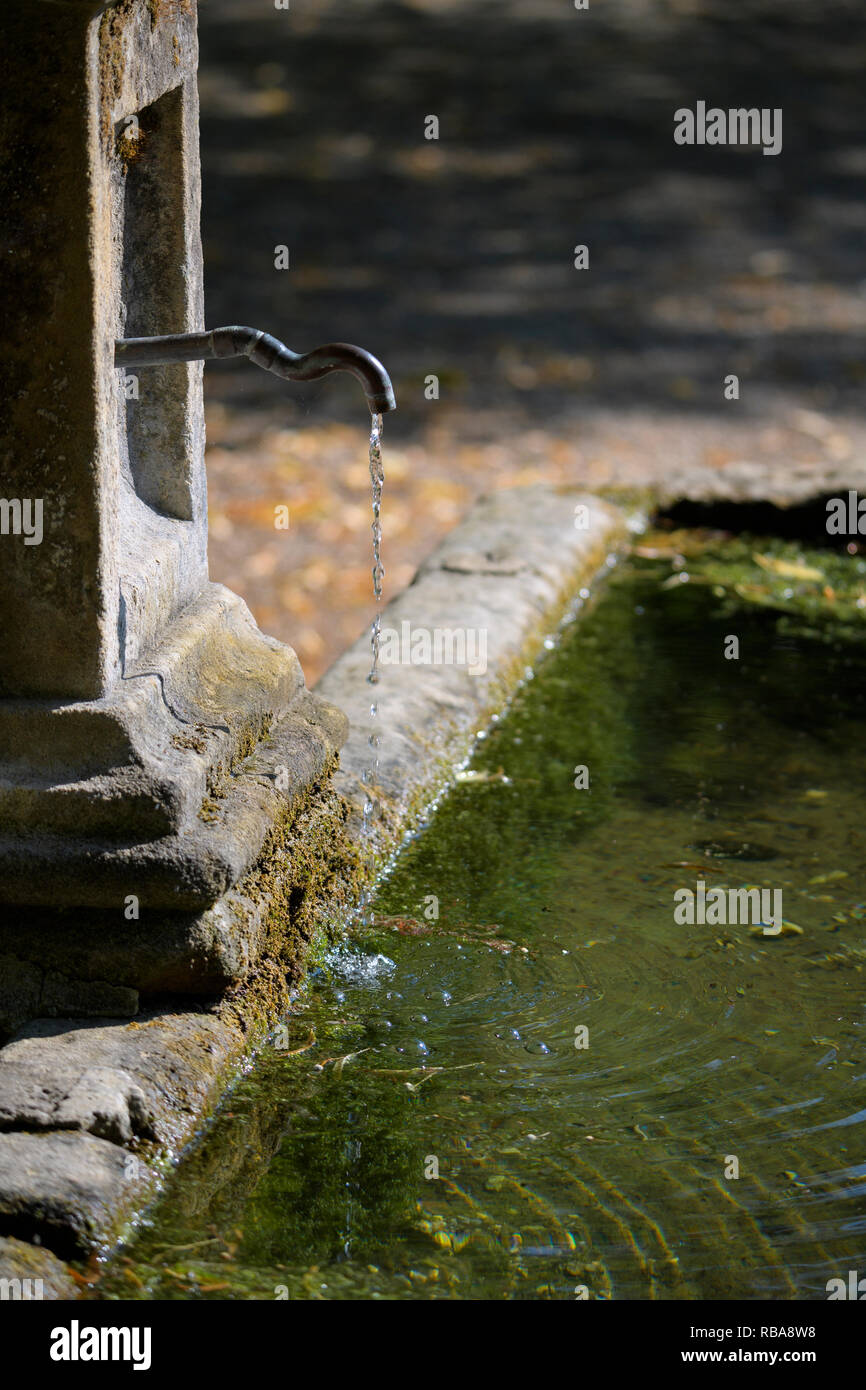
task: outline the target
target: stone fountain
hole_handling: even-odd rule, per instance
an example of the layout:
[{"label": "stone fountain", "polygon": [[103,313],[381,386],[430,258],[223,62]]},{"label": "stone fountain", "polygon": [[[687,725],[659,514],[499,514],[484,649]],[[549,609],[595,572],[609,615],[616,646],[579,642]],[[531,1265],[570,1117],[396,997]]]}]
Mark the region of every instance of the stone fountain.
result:
[{"label": "stone fountain", "polygon": [[[204,331],[195,0],[18,0],[2,17],[8,101],[0,157],[0,193],[7,223],[0,287],[5,323],[0,469],[0,1030],[37,1015],[136,1012],[139,993],[211,994],[247,974],[261,947],[269,906],[260,893],[264,855],[282,854],[290,814],[320,792],[348,730],[343,714],[308,691],[295,651],[260,632],[241,597],[209,580],[201,359],[242,352],[286,377],[306,379],[345,369],[360,376],[373,410],[390,409],[394,397],[380,364],[361,350],[337,343],[301,357],[254,329]],[[290,864],[265,866],[291,879]]]}]

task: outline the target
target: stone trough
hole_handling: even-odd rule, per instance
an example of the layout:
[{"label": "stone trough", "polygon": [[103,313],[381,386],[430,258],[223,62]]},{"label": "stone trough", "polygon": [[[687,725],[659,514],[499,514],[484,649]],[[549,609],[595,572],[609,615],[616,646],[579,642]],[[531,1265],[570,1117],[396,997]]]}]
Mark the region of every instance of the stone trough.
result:
[{"label": "stone trough", "polygon": [[379,411],[394,403],[386,375],[367,352],[337,344],[302,357],[250,329],[204,333],[199,208],[195,6],[143,0],[24,0],[3,14],[4,46],[21,72],[0,159],[0,188],[9,223],[0,290],[7,309],[0,562],[0,1099],[0,1256],[9,1278],[38,1278],[59,1297],[72,1290],[63,1262],[107,1248],[138,1213],[241,1065],[283,1014],[313,938],[347,913],[360,890],[466,755],[476,731],[501,706],[577,589],[588,585],[626,532],[621,516],[608,504],[541,489],[483,501],[382,617],[389,628],[485,632],[484,665],[390,666],[381,687],[378,816],[359,856],[367,738],[369,639],[364,635],[311,693],[294,651],[259,631],[241,597],[209,581],[201,365],[190,358],[239,350],[292,378],[350,369]]},{"label": "stone trough", "polygon": [[629,538],[625,510],[601,498],[549,487],[507,490],[480,501],[382,614],[383,633],[483,634],[483,660],[386,664],[379,687],[377,813],[361,844],[369,762],[370,644],[364,633],[310,692],[294,651],[259,631],[241,597],[208,580],[201,364],[177,360],[131,372],[113,365],[117,340],[203,332],[194,0],[20,0],[0,17],[5,53],[14,55],[7,137],[0,147],[0,193],[8,224],[0,284],[8,328],[3,374],[0,572],[0,1123],[0,1279],[41,1280],[44,1297],[71,1298],[79,1291],[67,1264],[112,1247],[152,1198],[167,1170],[284,1012],[316,938],[345,918],[375,873],[457,771],[492,714],[501,710],[559,622],[597,582]]},{"label": "stone trough", "polygon": [[[315,923],[347,911],[364,879],[353,853],[360,835],[367,739],[369,637],[364,633],[323,679],[328,701],[339,698],[349,713],[349,733],[338,771],[302,809],[297,840],[261,857],[252,875],[234,891],[239,901],[257,877],[255,920],[260,929],[243,937],[236,925],[243,917],[227,908],[220,960],[238,959],[231,986],[192,1006],[143,993],[134,1018],[40,1017],[20,1027],[0,1053],[0,1233],[12,1238],[0,1263],[9,1276],[23,1278],[38,1257],[46,1288],[68,1297],[64,1262],[110,1246],[154,1194],[166,1170],[287,1007],[291,985],[298,977]],[[503,705],[580,589],[593,585],[628,534],[617,508],[587,496],[539,488],[506,492],[481,502],[423,567],[413,584],[383,612],[383,627],[410,622],[415,629],[453,628],[462,614],[490,633],[487,670],[475,676],[458,667],[386,666],[379,689],[382,735],[374,861],[386,858],[464,761],[477,734]],[[307,875],[317,880],[303,911],[292,902],[291,884]],[[587,505],[590,525],[574,529],[574,506]],[[239,773],[235,793],[241,797],[247,781]]]}]

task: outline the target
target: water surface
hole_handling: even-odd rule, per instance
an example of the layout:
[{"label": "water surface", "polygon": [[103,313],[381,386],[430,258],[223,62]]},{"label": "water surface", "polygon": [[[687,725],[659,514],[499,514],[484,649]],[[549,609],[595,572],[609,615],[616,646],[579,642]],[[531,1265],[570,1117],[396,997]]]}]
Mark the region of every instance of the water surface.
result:
[{"label": "water surface", "polygon": [[[228,1099],[206,1138],[173,1178],[166,1198],[101,1286],[108,1296],[128,1298],[611,1298],[825,1298],[827,1279],[866,1270],[864,972],[866,961],[866,839],[860,808],[866,668],[862,647],[827,630],[805,635],[769,608],[722,609],[721,589],[686,581],[662,584],[658,564],[618,571],[599,604],[569,630],[480,746],[469,773],[406,850],[376,900],[376,926],[362,926],[311,978],[290,1025],[288,1049],[270,1048]],[[702,876],[709,886],[782,888],[786,931],[771,939],[744,926],[675,925],[673,893]],[[725,637],[739,635],[740,660],[724,660]]]}]

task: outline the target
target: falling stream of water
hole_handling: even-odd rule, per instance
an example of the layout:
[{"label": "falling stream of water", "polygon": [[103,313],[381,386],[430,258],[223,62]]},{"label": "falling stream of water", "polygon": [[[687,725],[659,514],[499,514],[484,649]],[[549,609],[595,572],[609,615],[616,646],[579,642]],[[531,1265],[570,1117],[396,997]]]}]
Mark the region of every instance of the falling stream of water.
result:
[{"label": "falling stream of water", "polygon": [[[381,562],[381,501],[384,478],[381,450],[382,416],[374,413],[371,418],[369,458],[372,498],[373,565],[372,569],[373,589],[377,605],[381,605],[383,591],[382,582],[385,572]],[[365,790],[362,830],[362,843],[366,844],[371,833],[372,819],[377,806],[374,788],[378,773],[379,759],[378,753],[380,738],[377,730],[378,702],[374,699],[370,706],[371,731],[368,737],[370,761],[363,775]],[[381,626],[381,614],[378,606],[371,628],[371,664],[367,679],[369,685],[376,686],[379,680],[378,674]],[[370,895],[365,893],[362,903],[365,921],[368,917]]]},{"label": "falling stream of water", "polygon": [[[382,415],[372,415],[371,420],[371,430],[369,450],[369,464],[372,488],[373,534],[373,564],[372,573],[374,594],[378,605],[382,602],[382,581],[385,572],[381,562],[381,500],[384,477],[381,452]],[[372,664],[367,680],[372,684],[378,683],[379,640],[380,634],[380,615],[377,611],[371,630]]]}]

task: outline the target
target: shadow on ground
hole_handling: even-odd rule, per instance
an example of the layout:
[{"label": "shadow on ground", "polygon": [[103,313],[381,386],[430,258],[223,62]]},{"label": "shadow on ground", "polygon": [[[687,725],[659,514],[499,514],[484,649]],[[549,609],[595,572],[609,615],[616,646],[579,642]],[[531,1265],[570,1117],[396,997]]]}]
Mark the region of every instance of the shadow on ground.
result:
[{"label": "shadow on ground", "polygon": [[[375,3],[371,0],[309,0],[284,12],[235,0],[202,0],[201,17],[205,254],[208,322],[252,322],[302,350],[329,339],[356,340],[381,356],[394,375],[400,409],[387,429],[392,470],[384,520],[392,593],[480,489],[543,478],[597,485],[664,480],[675,488],[704,471],[729,471],[749,488],[850,474],[866,437],[861,401],[866,372],[866,271],[864,267],[866,144],[866,30],[856,4],[789,0],[606,0],[580,12],[564,0]],[[357,630],[369,607],[362,398],[350,380],[288,391],[258,374],[218,367],[209,373],[215,568],[250,598],[261,622],[299,644],[306,665],[317,671]],[[710,105],[782,108],[783,152],[675,145],[672,113],[701,99]],[[292,509],[291,556],[273,534],[273,505]],[[334,633],[315,650],[323,606],[338,615]],[[724,400],[724,377],[740,378],[740,400]],[[590,269],[575,270],[573,247],[589,246]],[[277,245],[289,247],[290,270],[273,268]],[[428,115],[439,117],[439,141],[423,138]],[[436,374],[440,399],[426,400],[424,382]]]}]

